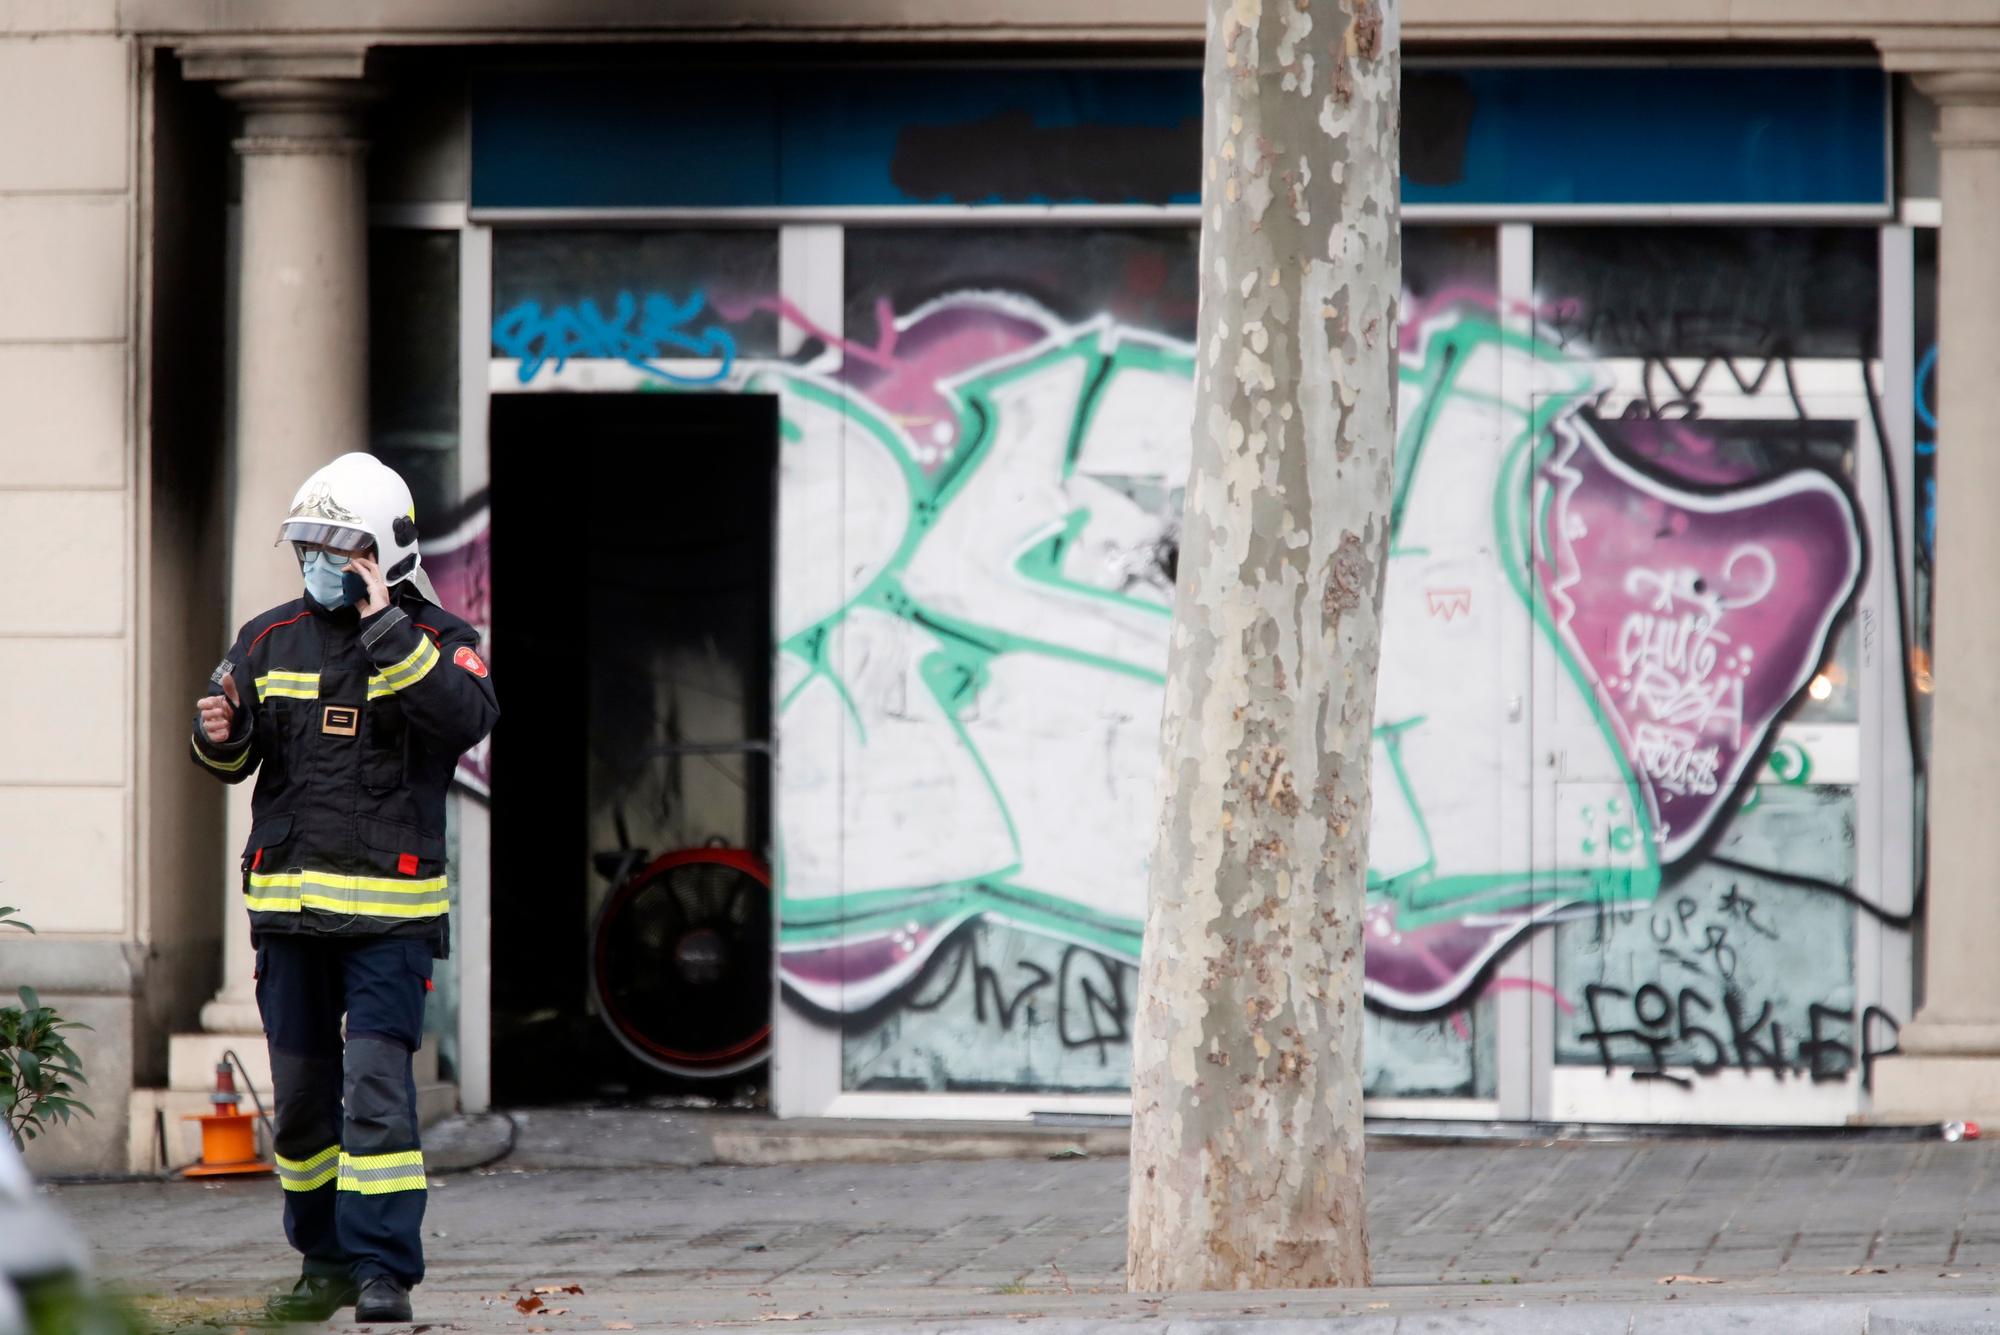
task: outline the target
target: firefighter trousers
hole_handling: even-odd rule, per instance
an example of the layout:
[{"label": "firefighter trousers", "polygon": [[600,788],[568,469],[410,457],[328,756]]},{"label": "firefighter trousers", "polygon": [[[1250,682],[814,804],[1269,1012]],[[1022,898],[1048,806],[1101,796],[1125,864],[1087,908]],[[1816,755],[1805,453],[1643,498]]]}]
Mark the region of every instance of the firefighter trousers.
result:
[{"label": "firefighter trousers", "polygon": [[367,1279],[385,1275],[411,1287],[423,1278],[421,1228],[427,1197],[411,1057],[421,1042],[425,1001],[434,961],[430,942],[404,937],[341,937],[265,932],[256,939],[256,994],[267,1038],[275,1087],[275,1150],[288,1240],[304,1259],[304,1273]]}]

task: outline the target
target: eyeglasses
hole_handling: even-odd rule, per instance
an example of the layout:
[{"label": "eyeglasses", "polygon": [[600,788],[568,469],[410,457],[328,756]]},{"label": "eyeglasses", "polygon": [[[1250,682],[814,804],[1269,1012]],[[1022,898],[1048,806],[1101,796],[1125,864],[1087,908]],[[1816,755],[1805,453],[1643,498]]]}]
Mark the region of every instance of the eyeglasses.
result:
[{"label": "eyeglasses", "polygon": [[316,553],[323,555],[331,565],[338,569],[343,569],[357,556],[365,556],[367,551],[343,551],[317,544],[294,541],[293,546],[302,565],[312,555]]}]

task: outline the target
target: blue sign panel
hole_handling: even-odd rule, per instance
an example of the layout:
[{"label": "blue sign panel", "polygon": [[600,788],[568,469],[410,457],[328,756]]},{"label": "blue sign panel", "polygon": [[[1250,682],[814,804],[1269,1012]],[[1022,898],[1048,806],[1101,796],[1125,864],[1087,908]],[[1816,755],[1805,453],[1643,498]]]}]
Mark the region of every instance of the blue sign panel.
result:
[{"label": "blue sign panel", "polygon": [[[890,66],[790,67],[766,65],[737,72],[663,70],[486,74],[475,84],[471,197],[475,207],[646,207],[731,208],[1031,204],[1167,204],[1199,201],[1201,78],[1198,69]],[[1406,69],[1404,92],[1404,199],[1411,204],[1459,206],[1885,205],[1889,198],[1887,76],[1873,67],[1768,67],[1580,64]]]}]

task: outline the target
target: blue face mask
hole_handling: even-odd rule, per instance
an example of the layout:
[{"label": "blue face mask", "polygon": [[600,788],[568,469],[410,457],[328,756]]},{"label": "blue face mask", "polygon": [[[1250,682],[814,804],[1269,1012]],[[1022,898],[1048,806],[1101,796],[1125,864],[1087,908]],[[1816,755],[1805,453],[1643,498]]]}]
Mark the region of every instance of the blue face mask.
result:
[{"label": "blue face mask", "polygon": [[323,551],[307,553],[302,562],[305,590],[313,600],[329,610],[360,603],[366,596],[366,582],[349,568],[349,559],[335,556]]}]

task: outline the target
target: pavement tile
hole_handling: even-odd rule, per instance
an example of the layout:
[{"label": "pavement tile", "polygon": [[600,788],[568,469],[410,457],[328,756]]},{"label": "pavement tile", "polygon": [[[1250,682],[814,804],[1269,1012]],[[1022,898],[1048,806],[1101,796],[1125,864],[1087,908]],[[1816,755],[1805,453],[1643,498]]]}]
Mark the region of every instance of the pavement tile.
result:
[{"label": "pavement tile", "polygon": [[[1863,1303],[1877,1307],[1872,1333],[1976,1330],[2000,1268],[2000,1203],[1986,1200],[2000,1146],[1854,1141],[1735,1141],[1537,1146],[1435,1146],[1371,1152],[1368,1166],[1375,1289],[1341,1296],[1212,1295],[1151,1307],[1122,1293],[1126,1164],[1119,1159],[691,1168],[686,1134],[658,1148],[624,1146],[615,1119],[594,1119],[580,1148],[566,1143],[560,1116],[536,1113],[532,1162],[606,1163],[606,1167],[437,1173],[426,1225],[432,1277],[418,1295],[419,1315],[467,1332],[521,1330],[505,1288],[573,1278],[590,1294],[558,1333],[591,1330],[629,1310],[640,1328],[788,1321],[783,1329],[909,1334],[1035,1325],[1047,1335],[1119,1330],[1284,1335],[1286,1330],[1408,1335],[1435,1330],[1530,1335],[1716,1329],[1844,1333]],[[278,1229],[279,1194],[270,1183],[65,1185],[53,1195],[95,1241],[105,1271],[143,1291],[235,1296],[277,1286],[297,1271]],[[1721,1277],[1725,1285],[1660,1287],[1670,1273]],[[1890,1274],[1850,1275],[1863,1261]]]}]

